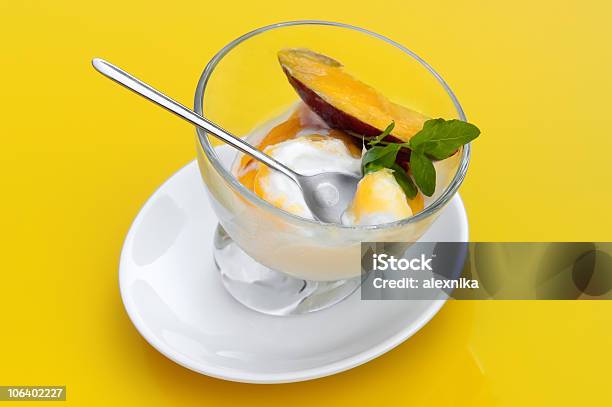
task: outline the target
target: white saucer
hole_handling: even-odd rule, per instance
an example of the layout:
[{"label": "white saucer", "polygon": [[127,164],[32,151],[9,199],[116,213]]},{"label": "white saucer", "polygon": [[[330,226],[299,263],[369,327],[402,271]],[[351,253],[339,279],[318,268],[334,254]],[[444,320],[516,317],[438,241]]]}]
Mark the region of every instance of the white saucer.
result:
[{"label": "white saucer", "polygon": [[[142,336],[161,353],[177,363],[202,374],[233,381],[256,383],[278,383],[308,380],[344,371],[364,363],[390,350],[410,337],[429,321],[444,304],[444,300],[426,301],[362,301],[358,291],[342,302],[326,310],[298,316],[274,317],[252,311],[237,302],[226,292],[213,262],[212,239],[217,220],[210,205],[195,162],[191,162],[166,181],[149,199],[134,221],[126,238],[120,260],[119,279],[121,294],[127,313]],[[468,241],[468,223],[463,203],[457,194],[423,238],[430,241]]]}]

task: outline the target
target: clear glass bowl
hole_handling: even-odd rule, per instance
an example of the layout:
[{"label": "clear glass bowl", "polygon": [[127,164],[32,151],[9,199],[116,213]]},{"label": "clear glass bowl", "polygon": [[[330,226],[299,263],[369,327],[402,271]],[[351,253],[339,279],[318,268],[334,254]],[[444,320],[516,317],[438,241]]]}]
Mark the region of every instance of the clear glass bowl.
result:
[{"label": "clear glass bowl", "polygon": [[[413,242],[419,239],[454,195],[465,176],[470,156],[470,145],[466,146],[452,157],[436,164],[438,176],[435,195],[426,200],[426,208],[412,217],[384,225],[352,227],[318,222],[301,218],[280,210],[263,200],[239,183],[231,171],[237,152],[223,146],[212,136],[198,128],[197,133],[198,164],[219,222],[215,239],[215,258],[226,288],[238,300],[250,308],[266,313],[280,315],[302,313],[325,308],[345,298],[360,285],[360,242]],[[220,50],[207,65],[200,78],[195,94],[195,110],[235,135],[246,136],[259,126],[286,111],[300,99],[289,84],[278,63],[277,52],[286,47],[305,47],[327,55],[343,63],[348,71],[364,82],[376,88],[392,100],[433,117],[465,119],[461,106],[444,80],[423,60],[411,51],[388,38],[364,29],[344,24],[320,21],[293,21],[266,26],[243,35]]]}]

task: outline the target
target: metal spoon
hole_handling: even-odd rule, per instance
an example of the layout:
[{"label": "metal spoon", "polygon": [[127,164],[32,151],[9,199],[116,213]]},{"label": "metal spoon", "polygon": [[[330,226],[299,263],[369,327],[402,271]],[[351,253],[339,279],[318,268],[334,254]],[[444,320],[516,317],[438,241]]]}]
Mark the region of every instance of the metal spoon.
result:
[{"label": "metal spoon", "polygon": [[229,133],[213,123],[126,72],[104,60],[97,58],[91,60],[94,68],[104,75],[138,94],[176,114],[191,123],[203,129],[273,169],[282,173],[291,179],[300,187],[307,205],[315,218],[323,222],[332,223],[339,223],[343,212],[348,206],[353,198],[360,178],[354,175],[337,172],[327,172],[310,176],[299,174],[241,139]]}]

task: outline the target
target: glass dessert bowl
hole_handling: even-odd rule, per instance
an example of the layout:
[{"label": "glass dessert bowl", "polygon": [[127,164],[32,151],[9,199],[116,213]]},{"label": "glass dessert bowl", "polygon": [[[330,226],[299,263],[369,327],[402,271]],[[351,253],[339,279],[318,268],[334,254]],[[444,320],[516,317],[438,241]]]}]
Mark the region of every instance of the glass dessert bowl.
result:
[{"label": "glass dessert bowl", "polygon": [[[344,299],[359,287],[361,280],[361,242],[415,242],[422,236],[456,192],[466,173],[470,152],[469,144],[459,148],[446,159],[435,162],[435,190],[427,196],[420,193],[408,201],[406,216],[389,222],[387,218],[378,218],[386,223],[357,222],[353,213],[349,221],[330,224],[314,220],[293,202],[290,207],[265,195],[256,187],[258,172],[251,173],[253,163],[234,150],[219,145],[212,135],[197,129],[198,164],[219,222],[215,235],[214,257],[226,288],[239,302],[257,311],[277,315],[299,314],[326,308]],[[336,165],[343,160],[351,171],[361,149],[354,135],[330,137],[338,123],[325,115],[297,87],[281,58],[282,71],[279,66],[279,51],[291,48],[286,55],[300,57],[305,50],[314,50],[322,57],[329,56],[339,61],[354,75],[394,102],[430,117],[465,120],[462,109],[449,87],[431,67],[408,49],[376,33],[344,24],[316,21],[296,21],[264,27],[244,35],[226,46],[209,62],[201,76],[196,90],[195,111],[237,136],[245,137],[253,144],[267,151],[295,138],[296,133],[320,143],[322,137],[332,138],[345,145],[348,155],[313,165]],[[276,140],[270,134],[291,126],[292,120],[295,125],[289,138],[284,130]],[[391,136],[400,135],[406,129],[400,117]]]}]

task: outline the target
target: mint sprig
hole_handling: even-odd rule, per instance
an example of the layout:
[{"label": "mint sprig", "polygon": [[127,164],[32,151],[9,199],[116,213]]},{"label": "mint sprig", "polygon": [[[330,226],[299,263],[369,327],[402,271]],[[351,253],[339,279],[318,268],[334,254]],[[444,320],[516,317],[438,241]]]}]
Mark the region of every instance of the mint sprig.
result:
[{"label": "mint sprig", "polygon": [[368,142],[369,147],[370,146],[374,146],[380,143],[383,139],[389,135],[394,128],[396,122],[392,121],[381,134],[374,139]]},{"label": "mint sprig", "polygon": [[[393,169],[394,177],[408,198],[414,198],[417,193],[417,186],[425,196],[432,196],[435,191],[436,183],[436,174],[432,159],[441,160],[449,157],[453,154],[462,146],[472,141],[480,134],[480,130],[472,124],[458,120],[445,120],[440,118],[426,121],[422,129],[407,142],[403,143],[387,142],[383,139],[390,135],[394,127],[394,122],[390,123],[382,133],[368,143],[370,148],[362,158],[362,171],[364,175],[385,168]],[[414,184],[410,177],[402,167],[396,163],[397,155],[402,148],[411,150],[409,164],[414,180]]]}]

